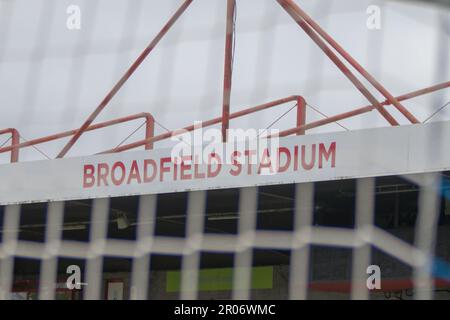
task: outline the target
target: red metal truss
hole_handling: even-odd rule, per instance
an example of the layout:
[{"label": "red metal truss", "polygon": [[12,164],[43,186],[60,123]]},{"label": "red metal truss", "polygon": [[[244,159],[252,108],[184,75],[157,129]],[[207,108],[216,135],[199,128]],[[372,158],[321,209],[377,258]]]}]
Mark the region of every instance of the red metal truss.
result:
[{"label": "red metal truss", "polygon": [[[230,114],[230,119],[236,118],[292,101],[297,100],[298,105],[297,110],[297,120],[302,124],[277,134],[267,136],[267,138],[272,138],[276,136],[282,137],[294,134],[304,134],[306,130],[314,128],[341,120],[349,118],[372,111],[375,107],[371,105],[355,109],[351,111],[339,114],[331,117],[306,124],[304,121],[305,115],[304,117],[306,102],[301,96],[292,96],[287,98],[277,100],[264,104],[249,108]],[[181,134],[187,131],[192,131],[200,127],[207,127],[221,122],[221,116],[213,119],[202,122],[199,126],[191,125],[181,129],[171,131],[151,138],[138,141],[129,144],[123,145],[117,148],[108,150],[100,153],[112,153],[121,152],[139,147],[148,142],[155,142],[167,139],[173,136]],[[441,89],[450,87],[450,81],[416,91],[411,92],[402,96],[396,97],[397,100],[402,101],[437,91]],[[384,106],[390,105],[389,101],[379,102],[378,103]]]},{"label": "red metal truss", "polygon": [[[223,117],[218,117],[214,118],[200,123],[201,124],[192,125],[179,129],[167,132],[151,138],[138,141],[102,152],[100,153],[114,153],[121,152],[139,147],[149,142],[155,142],[164,140],[184,133],[193,131],[199,128],[204,128],[221,123]],[[297,105],[297,127],[305,124],[306,103],[303,97],[299,96],[292,96],[280,99],[242,110],[229,115],[229,119],[234,119],[260,111],[284,104],[289,102],[296,101]],[[297,134],[303,134],[300,129]]]},{"label": "red metal truss", "polygon": [[[269,136],[269,138],[277,136],[282,137],[286,136],[321,126],[349,118],[372,111],[374,108],[373,104],[368,106],[362,107],[356,109],[323,119],[280,132],[276,135]],[[403,101],[427,94],[444,89],[450,87],[450,81],[422,89],[415,91],[394,98],[398,101]],[[387,99],[380,105],[387,106],[392,105]]]},{"label": "red metal truss", "polygon": [[[11,152],[11,162],[17,162],[19,158],[19,149],[68,137],[72,137],[57,156],[57,158],[63,158],[84,132],[94,130],[141,118],[146,118],[146,135],[144,139],[108,150],[101,153],[120,152],[143,146],[147,149],[153,148],[154,142],[160,141],[185,132],[195,130],[199,127],[206,127],[217,124],[221,124],[223,142],[226,142],[229,120],[294,101],[297,103],[296,127],[281,132],[268,138],[278,136],[282,137],[293,134],[302,135],[307,130],[369,112],[375,109],[392,125],[399,125],[397,121],[389,112],[387,107],[392,105],[412,123],[420,122],[399,102],[450,87],[450,81],[412,92],[401,96],[395,97],[386,89],[305,12],[292,0],[276,0],[301,28],[318,46],[324,53],[366,98],[370,105],[332,116],[322,120],[306,123],[306,102],[304,98],[296,95],[230,113],[230,99],[231,95],[234,47],[234,32],[236,0],[227,0],[227,10],[225,44],[224,74],[222,112],[221,116],[203,122],[199,125],[191,125],[184,128],[154,136],[154,118],[148,113],[141,113],[96,124],[92,124],[112,99],[172,27],[194,0],[185,0],[155,37],[114,86],[93,112],[79,128],[21,143],[19,134],[16,129],[9,129],[1,130],[0,134],[12,134],[11,145],[0,149],[0,153]],[[370,91],[346,65],[345,61],[349,64],[361,75],[378,91],[387,99],[382,102],[378,101]]]}]

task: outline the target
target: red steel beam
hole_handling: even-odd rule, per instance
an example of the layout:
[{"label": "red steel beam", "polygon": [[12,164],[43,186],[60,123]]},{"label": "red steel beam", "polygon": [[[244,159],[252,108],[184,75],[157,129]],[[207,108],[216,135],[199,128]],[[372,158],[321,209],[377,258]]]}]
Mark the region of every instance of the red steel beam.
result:
[{"label": "red steel beam", "polygon": [[227,10],[226,33],[225,47],[224,70],[223,99],[222,116],[222,138],[223,142],[227,142],[227,131],[229,127],[230,102],[232,81],[232,76],[233,48],[234,26],[235,5],[236,5],[235,0],[227,0]]},{"label": "red steel beam", "polygon": [[[96,124],[89,126],[86,130],[86,132],[91,131],[102,128],[109,127],[114,125],[131,121],[136,120],[142,118],[146,119],[146,138],[150,138],[153,136],[154,124],[154,120],[153,116],[149,113],[139,113],[134,115],[124,117]],[[17,142],[8,147],[0,148],[0,153],[5,153],[14,150],[16,150],[17,153],[19,149],[52,141],[64,138],[73,135],[77,132],[77,129],[67,131],[60,133],[27,141],[22,143]],[[150,142],[145,145],[146,149],[151,149],[154,143]],[[0,135],[2,132],[0,130]]]},{"label": "red steel beam", "polygon": [[[328,118],[305,124],[305,111],[306,103],[303,97],[299,96],[289,96],[230,114],[230,119],[241,117],[256,112],[260,111],[292,101],[297,101],[297,127],[283,131],[276,135],[268,136],[268,138],[276,136],[285,136],[293,134],[304,134],[306,130],[321,126],[352,117],[372,111],[375,107],[370,105],[339,114]],[[192,131],[196,129],[195,125],[188,126],[180,130],[176,130],[153,137],[154,123],[154,117],[149,113],[139,113],[134,115],[124,117],[104,122],[89,126],[86,131],[90,131],[142,118],[146,118],[146,139],[111,150],[103,152],[119,152],[135,148],[141,146],[145,146],[147,150],[153,148],[153,143],[187,131]],[[19,157],[19,149],[56,140],[70,136],[76,133],[76,129],[56,134],[19,143],[19,132],[15,129],[12,128],[8,129],[0,130],[0,134],[12,134],[12,142],[11,146],[0,148],[0,153],[11,152],[11,162],[17,162]],[[403,101],[444,89],[450,88],[450,81],[442,83],[418,90],[396,97],[397,101]],[[221,122],[222,118],[218,117],[213,119],[205,121],[201,123],[201,127],[207,127]],[[390,105],[389,100],[380,103],[385,106]]]},{"label": "red steel beam", "polygon": [[[124,151],[136,148],[150,142],[152,143],[166,139],[170,138],[170,137],[179,135],[188,131],[192,131],[200,127],[206,127],[211,126],[215,124],[221,123],[223,117],[219,117],[204,121],[197,125],[192,125],[155,136],[151,138],[138,141],[112,149],[101,152],[101,154],[110,153],[115,153]],[[234,119],[240,117],[263,110],[292,101],[298,101],[302,99],[305,100],[301,97],[296,95],[280,99],[249,108],[230,114],[229,119]]]},{"label": "red steel beam", "polygon": [[293,12],[310,26],[326,41],[347,61],[367,80],[393,105],[412,123],[419,123],[419,120],[415,117],[392,95],[366,70],[341,46],[324,30],[310,17],[292,0],[277,0],[285,9],[289,8]]},{"label": "red steel beam", "polygon": [[277,0],[278,2],[283,8],[297,23],[304,31],[319,47],[342,72],[353,84],[367,99],[380,113],[391,125],[398,125],[398,122],[392,117],[363,84],[337,56],[326,44],[297,13],[290,4],[290,2],[286,0]]},{"label": "red steel beam", "polygon": [[[272,138],[277,136],[282,137],[301,132],[324,125],[349,118],[372,111],[375,108],[371,105],[359,108],[320,120],[316,121],[290,129],[271,135],[267,136],[267,138]],[[439,84],[415,91],[396,97],[396,101],[402,101],[407,100],[443,89],[450,87],[450,81]],[[387,106],[392,104],[387,100],[386,100],[380,104]]]},{"label": "red steel beam", "polygon": [[[352,117],[361,114],[369,112],[375,109],[374,105],[370,105],[343,113],[324,119],[283,131],[278,134],[270,135],[267,138],[278,136],[282,137],[288,135],[301,133],[303,131]],[[191,125],[179,130],[175,130],[156,136],[152,138],[139,141],[116,148],[101,152],[102,154],[107,153],[120,152],[130,150],[141,146],[148,142],[157,142],[169,138],[173,135],[178,135],[184,132],[193,130],[197,127],[195,125]],[[292,101],[298,101],[305,100],[300,96],[291,96],[286,98],[280,99],[230,114],[230,119],[236,118],[259,111],[266,109]],[[450,87],[450,81],[448,81],[396,97],[397,101],[403,101],[427,94]],[[218,117],[213,119],[205,121],[201,123],[201,127],[207,127],[221,122],[222,118]],[[387,99],[385,102],[377,102],[384,106],[390,105],[390,103]]]},{"label": "red steel beam", "polygon": [[70,149],[77,141],[90,125],[107,105],[116,94],[136,70],[164,36],[170,29],[187,8],[191,4],[193,0],[186,0],[169,20],[166,24],[130,67],[101,102],[95,110],[76,132],[58,155],[57,158],[61,158],[65,156]]},{"label": "red steel beam", "polygon": [[8,128],[6,129],[0,130],[0,135],[7,134],[11,134],[11,147],[9,147],[9,151],[11,151],[11,155],[10,162],[14,163],[19,161],[19,148],[16,147],[17,143],[18,145],[20,141],[20,136],[18,130],[14,128]]},{"label": "red steel beam", "polygon": [[[407,94],[402,95],[396,98],[399,101],[407,100],[413,98],[423,95],[427,94],[440,90],[448,88],[450,88],[450,81],[448,81],[439,84],[424,88]],[[388,100],[383,103],[390,104]]]}]

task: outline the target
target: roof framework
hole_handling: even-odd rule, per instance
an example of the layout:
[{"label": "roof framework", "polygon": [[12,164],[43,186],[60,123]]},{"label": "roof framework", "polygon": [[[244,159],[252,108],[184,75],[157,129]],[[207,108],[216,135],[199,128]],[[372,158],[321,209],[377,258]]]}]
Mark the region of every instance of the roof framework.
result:
[{"label": "roof framework", "polygon": [[[227,0],[224,71],[223,75],[223,99],[221,116],[201,123],[201,127],[205,127],[221,123],[222,138],[225,143],[230,120],[296,100],[297,105],[297,126],[283,131],[276,135],[281,137],[294,134],[301,135],[305,134],[307,130],[376,110],[392,127],[400,124],[392,115],[387,106],[394,106],[411,124],[417,124],[421,122],[402,104],[403,101],[450,87],[450,81],[445,82],[395,97],[353,57],[315,21],[293,0],[275,0],[300,28],[322,51],[368,101],[368,105],[335,115],[322,120],[306,123],[306,103],[305,98],[299,95],[276,100],[257,106],[253,106],[237,112],[230,113],[230,100],[232,89],[233,61],[234,50],[233,49],[236,0]],[[101,112],[107,107],[109,103],[175,24],[180,17],[185,13],[194,0],[185,0],[181,5],[128,69],[79,128],[48,136],[35,139],[20,143],[18,129],[11,128],[0,130],[0,134],[11,134],[11,145],[6,147],[0,147],[0,153],[11,152],[11,162],[19,162],[19,149],[71,136],[70,140],[58,154],[57,158],[64,158],[85,132],[102,128],[141,118],[146,118],[146,134],[144,139],[101,152],[105,153],[120,152],[143,146],[147,149],[152,149],[155,142],[163,140],[186,131],[192,131],[200,127],[199,125],[192,125],[176,130],[154,136],[154,125],[155,121],[151,114],[143,113],[96,124],[92,124]],[[358,77],[362,77],[386,99],[379,102]],[[425,1],[428,2],[447,4],[446,1]]]}]

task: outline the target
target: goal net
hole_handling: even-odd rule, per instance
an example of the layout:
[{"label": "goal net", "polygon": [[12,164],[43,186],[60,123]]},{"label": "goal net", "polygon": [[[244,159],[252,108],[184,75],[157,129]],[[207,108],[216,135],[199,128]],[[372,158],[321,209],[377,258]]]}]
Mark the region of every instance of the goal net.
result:
[{"label": "goal net", "polygon": [[[0,0],[0,181],[0,299],[446,299],[450,299],[450,155],[447,150],[450,65],[449,61],[450,9],[445,3],[406,1],[199,0],[145,1],[92,0],[48,1]],[[201,147],[216,133],[226,141],[234,131],[245,136],[253,130],[252,140],[276,142],[279,165],[274,172],[260,160],[254,168],[239,162],[234,149],[228,154],[231,163],[210,163],[218,159],[215,151],[208,154],[208,164],[163,162],[175,147]],[[73,177],[83,163],[82,182]],[[227,177],[216,168],[229,168]],[[249,160],[248,148],[241,156]],[[146,155],[160,159],[153,163]],[[235,148],[243,142],[237,138]]]}]

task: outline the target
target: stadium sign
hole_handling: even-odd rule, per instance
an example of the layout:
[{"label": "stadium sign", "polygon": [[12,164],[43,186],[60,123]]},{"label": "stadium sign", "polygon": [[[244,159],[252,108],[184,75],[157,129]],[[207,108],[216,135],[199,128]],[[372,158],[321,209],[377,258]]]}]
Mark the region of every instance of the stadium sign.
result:
[{"label": "stadium sign", "polygon": [[197,160],[203,156],[195,156],[193,151],[191,154],[178,157],[166,156],[159,156],[155,158],[150,155],[143,157],[137,157],[129,161],[93,161],[83,166],[83,188],[90,189],[113,186],[151,184],[168,182],[173,184],[178,181],[189,181],[214,179],[218,177],[225,179],[227,175],[235,177],[278,174],[286,172],[294,173],[301,171],[319,170],[328,165],[334,169],[336,162],[336,141],[327,144],[323,143],[304,145],[284,146],[275,148],[273,153],[270,148],[258,149],[244,149],[230,153],[230,157],[225,158],[217,153],[209,153],[205,158],[205,162]]},{"label": "stadium sign", "polygon": [[353,131],[288,137],[277,139],[277,143],[264,148],[250,148],[246,146],[236,146],[223,153],[219,152],[221,145],[204,155],[204,161],[198,161],[195,154],[174,159],[171,148],[62,159],[28,162],[0,165],[0,204],[39,202],[151,194],[278,184],[298,183],[375,176],[383,176],[448,170],[450,166],[450,153],[440,138],[450,136],[450,122],[437,122],[435,123],[371,129]]}]

